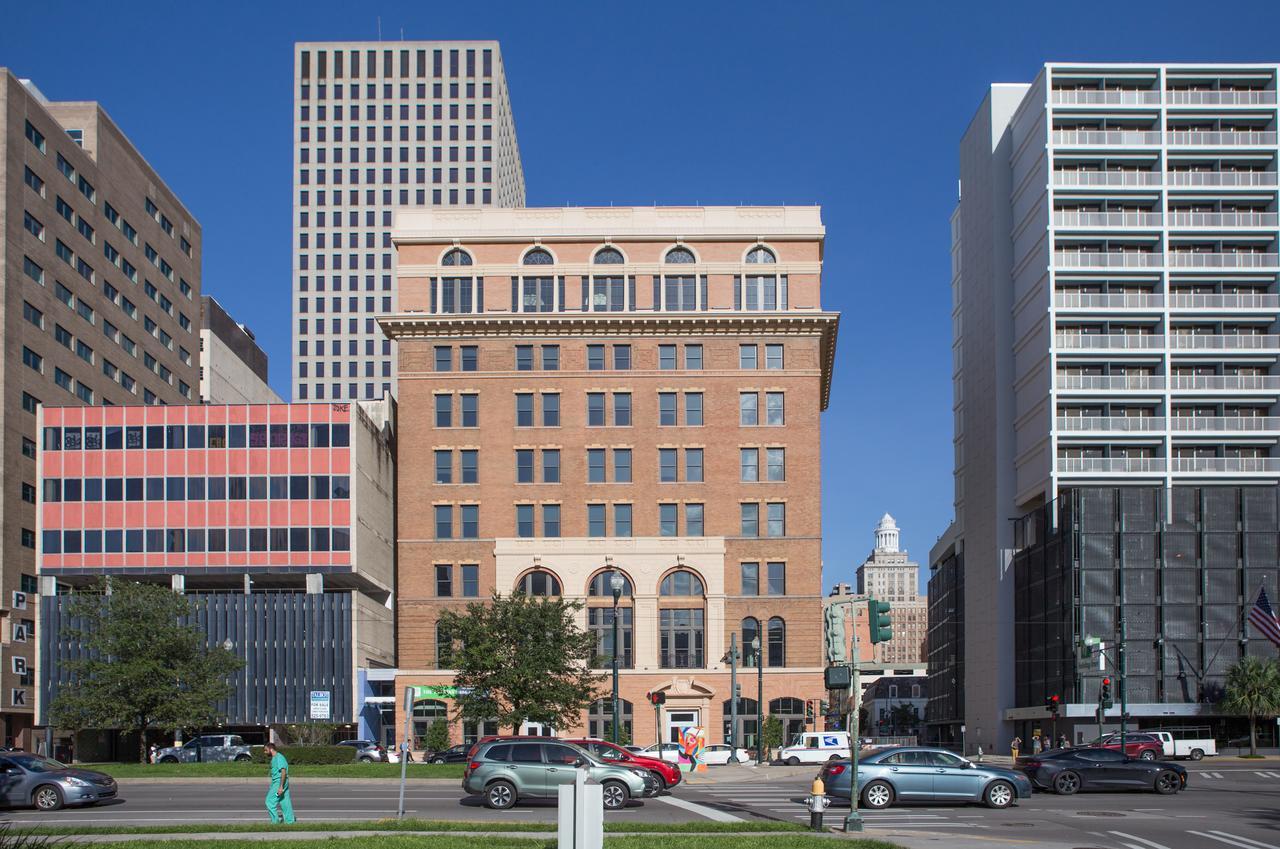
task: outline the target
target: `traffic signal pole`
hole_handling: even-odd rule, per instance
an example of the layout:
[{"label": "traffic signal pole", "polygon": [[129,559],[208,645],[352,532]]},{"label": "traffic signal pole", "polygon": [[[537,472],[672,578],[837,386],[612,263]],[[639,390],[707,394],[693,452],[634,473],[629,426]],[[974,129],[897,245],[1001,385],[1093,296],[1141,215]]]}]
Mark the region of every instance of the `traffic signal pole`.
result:
[{"label": "traffic signal pole", "polygon": [[855,615],[851,634],[850,671],[850,685],[848,701],[848,720],[846,725],[849,735],[851,755],[851,773],[850,811],[845,820],[845,832],[861,832],[863,828],[863,819],[859,812],[858,766],[860,743],[859,712],[860,690],[860,679],[858,641],[858,632]]}]

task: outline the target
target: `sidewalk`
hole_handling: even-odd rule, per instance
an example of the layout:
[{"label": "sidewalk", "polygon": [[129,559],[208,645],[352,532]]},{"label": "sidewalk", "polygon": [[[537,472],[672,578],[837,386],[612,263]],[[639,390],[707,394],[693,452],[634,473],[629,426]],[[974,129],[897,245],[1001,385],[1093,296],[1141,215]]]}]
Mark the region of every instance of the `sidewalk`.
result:
[{"label": "sidewalk", "polygon": [[[198,842],[316,840],[324,840],[378,836],[435,837],[467,837],[542,840],[556,840],[556,831],[429,831],[277,831],[265,830],[256,832],[152,833],[82,834],[74,837],[76,843],[117,843],[133,841],[182,841]],[[847,835],[838,831],[814,832],[708,832],[692,835],[686,832],[635,832],[611,831],[605,833],[606,838],[629,837],[662,838],[666,836],[709,836],[728,838],[741,837],[784,837],[802,834],[812,837],[840,840],[856,837],[868,837],[864,834]]]}]

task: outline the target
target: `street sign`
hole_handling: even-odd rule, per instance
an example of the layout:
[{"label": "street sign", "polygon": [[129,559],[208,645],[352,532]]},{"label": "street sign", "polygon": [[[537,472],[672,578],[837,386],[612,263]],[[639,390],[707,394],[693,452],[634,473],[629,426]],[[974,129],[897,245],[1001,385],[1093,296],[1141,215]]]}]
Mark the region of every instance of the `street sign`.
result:
[{"label": "street sign", "polygon": [[459,688],[452,685],[430,685],[426,686],[421,686],[416,688],[418,698],[422,699],[433,698],[456,698],[459,694]]},{"label": "street sign", "polygon": [[331,691],[324,691],[314,690],[310,692],[310,703],[309,718],[313,720],[331,720]]}]

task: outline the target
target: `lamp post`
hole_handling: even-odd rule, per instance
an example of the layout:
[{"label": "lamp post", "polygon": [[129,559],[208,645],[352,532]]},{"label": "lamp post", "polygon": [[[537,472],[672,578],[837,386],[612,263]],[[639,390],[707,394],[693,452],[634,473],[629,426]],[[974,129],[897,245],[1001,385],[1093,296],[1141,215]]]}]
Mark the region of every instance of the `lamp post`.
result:
[{"label": "lamp post", "polygon": [[624,580],[620,573],[615,570],[610,581],[613,602],[612,615],[612,730],[611,739],[616,746],[619,742],[619,673],[618,650],[618,625],[619,603],[624,585]]},{"label": "lamp post", "polygon": [[761,643],[758,633],[753,639],[751,644],[757,669],[758,684],[757,699],[757,764],[763,764],[764,733],[763,728],[763,662],[761,654]]}]

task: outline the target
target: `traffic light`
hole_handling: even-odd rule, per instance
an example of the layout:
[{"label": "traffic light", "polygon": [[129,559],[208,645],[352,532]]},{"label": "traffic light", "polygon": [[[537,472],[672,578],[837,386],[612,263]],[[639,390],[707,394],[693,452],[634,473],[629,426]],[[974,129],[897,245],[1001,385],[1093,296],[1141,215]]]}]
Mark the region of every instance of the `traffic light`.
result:
[{"label": "traffic light", "polygon": [[828,714],[830,710],[830,705],[828,701],[822,700],[820,703],[820,710],[823,716]]},{"label": "traffic light", "polygon": [[664,705],[666,700],[666,695],[664,691],[658,691],[656,692],[651,692],[647,694],[650,702],[655,706]]},{"label": "traffic light", "polygon": [[1060,709],[1060,697],[1057,695],[1053,695],[1045,698],[1045,705],[1051,715],[1056,717],[1059,713]]},{"label": "traffic light", "polygon": [[892,637],[891,619],[889,614],[891,607],[890,603],[878,601],[871,597],[867,602],[868,606],[869,637],[871,643],[876,644],[889,641]]},{"label": "traffic light", "polygon": [[806,700],[805,704],[806,712],[806,724],[815,724],[814,700]]},{"label": "traffic light", "polygon": [[742,685],[740,684],[735,685],[735,690],[734,697],[741,700],[742,694]]},{"label": "traffic light", "polygon": [[1099,701],[1100,705],[1105,709],[1109,709],[1113,706],[1113,702],[1111,686],[1111,679],[1108,677],[1104,677],[1101,682]]}]

